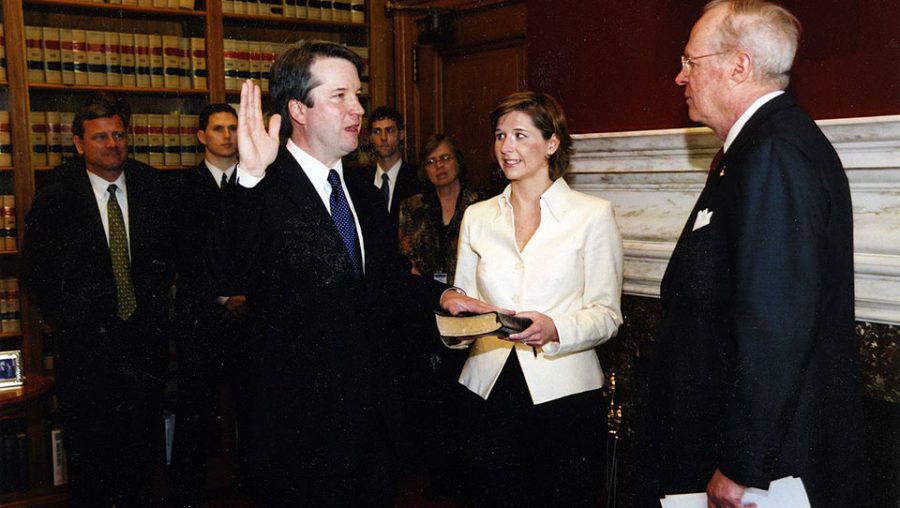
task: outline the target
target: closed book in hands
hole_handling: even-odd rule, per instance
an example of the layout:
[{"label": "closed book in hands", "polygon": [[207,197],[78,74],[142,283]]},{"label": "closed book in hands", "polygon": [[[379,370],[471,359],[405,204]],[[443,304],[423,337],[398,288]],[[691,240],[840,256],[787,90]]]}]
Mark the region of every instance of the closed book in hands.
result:
[{"label": "closed book in hands", "polygon": [[435,317],[438,330],[442,340],[447,347],[456,348],[466,347],[479,337],[488,335],[504,337],[524,330],[530,326],[532,322],[530,319],[497,312],[491,312],[480,314],[462,314],[454,316],[440,311],[435,311]]}]

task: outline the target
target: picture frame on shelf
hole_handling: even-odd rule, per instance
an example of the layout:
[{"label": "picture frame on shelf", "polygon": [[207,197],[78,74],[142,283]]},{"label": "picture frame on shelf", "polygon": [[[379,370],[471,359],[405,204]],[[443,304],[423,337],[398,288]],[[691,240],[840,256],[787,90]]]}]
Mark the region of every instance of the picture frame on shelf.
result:
[{"label": "picture frame on shelf", "polygon": [[22,386],[24,378],[22,374],[21,361],[21,350],[9,350],[7,351],[0,351],[0,389],[14,388]]}]

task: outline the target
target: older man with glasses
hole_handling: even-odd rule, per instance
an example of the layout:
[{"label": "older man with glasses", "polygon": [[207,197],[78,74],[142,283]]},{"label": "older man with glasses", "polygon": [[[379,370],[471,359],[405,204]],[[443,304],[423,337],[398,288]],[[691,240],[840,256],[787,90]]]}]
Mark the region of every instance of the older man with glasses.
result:
[{"label": "older man with glasses", "polygon": [[801,477],[813,506],[857,506],[864,501],[865,467],[854,319],[854,290],[852,212],[847,179],[835,150],[807,113],[785,92],[800,33],[799,21],[782,7],[759,0],[715,0],[706,6],[687,43],[676,83],[683,87],[690,118],[711,128],[724,144],[676,246],[661,285],[662,315],[651,381],[643,470],[648,476],[643,488],[645,506],[659,506],[658,497],[668,494],[706,490],[710,507],[739,507],[746,487],[767,488],[771,481],[787,476]]}]

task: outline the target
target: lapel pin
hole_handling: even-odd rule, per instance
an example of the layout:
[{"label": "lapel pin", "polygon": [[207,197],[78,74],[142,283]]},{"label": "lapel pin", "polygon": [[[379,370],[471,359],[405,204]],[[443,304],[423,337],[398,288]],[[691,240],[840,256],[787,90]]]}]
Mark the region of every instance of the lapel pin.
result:
[{"label": "lapel pin", "polygon": [[724,164],[719,173],[720,178],[721,177],[725,175],[726,167]]}]

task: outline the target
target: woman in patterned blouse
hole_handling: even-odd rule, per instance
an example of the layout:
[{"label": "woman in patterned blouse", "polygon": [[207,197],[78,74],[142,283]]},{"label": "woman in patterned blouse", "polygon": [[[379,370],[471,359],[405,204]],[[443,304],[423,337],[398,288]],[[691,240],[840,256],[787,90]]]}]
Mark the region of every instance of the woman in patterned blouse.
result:
[{"label": "woman in patterned blouse", "polygon": [[425,141],[420,156],[419,176],[425,187],[424,191],[407,199],[401,204],[399,230],[400,250],[413,262],[413,273],[430,277],[449,284],[453,283],[456,261],[457,242],[461,220],[466,207],[480,199],[479,195],[465,186],[465,160],[452,138],[443,134],[435,134]]}]

